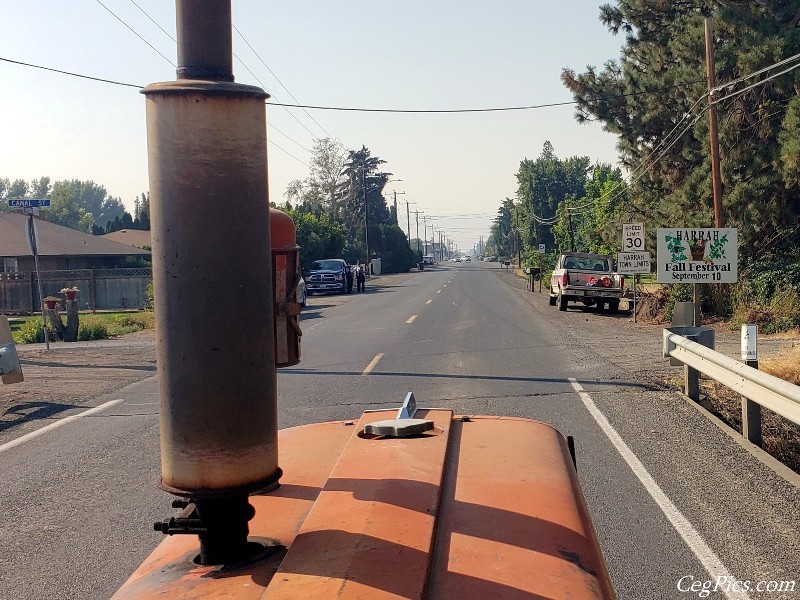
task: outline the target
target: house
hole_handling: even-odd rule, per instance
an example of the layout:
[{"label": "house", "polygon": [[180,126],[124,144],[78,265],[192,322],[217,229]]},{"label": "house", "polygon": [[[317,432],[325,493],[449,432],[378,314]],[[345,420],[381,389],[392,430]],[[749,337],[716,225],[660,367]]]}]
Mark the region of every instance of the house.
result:
[{"label": "house", "polygon": [[78,301],[81,309],[98,310],[112,310],[143,307],[148,303],[147,288],[153,276],[149,265],[150,251],[99,236],[93,236],[39,219],[34,219],[41,281],[37,278],[35,261],[27,237],[28,216],[20,213],[0,212],[0,313],[33,314],[41,309],[40,288],[42,297],[58,295],[62,288],[75,286],[80,290]]},{"label": "house", "polygon": [[105,234],[103,238],[136,247],[142,249],[148,249],[152,248],[151,231],[130,229],[123,229],[111,233]]},{"label": "house", "polygon": [[[34,218],[39,259],[39,267],[41,271],[121,268],[137,265],[139,259],[148,259],[151,252],[108,239],[104,236],[93,236],[39,219]],[[12,212],[1,212],[0,217],[0,272],[16,272],[35,271],[35,264],[26,236],[28,215]]]}]

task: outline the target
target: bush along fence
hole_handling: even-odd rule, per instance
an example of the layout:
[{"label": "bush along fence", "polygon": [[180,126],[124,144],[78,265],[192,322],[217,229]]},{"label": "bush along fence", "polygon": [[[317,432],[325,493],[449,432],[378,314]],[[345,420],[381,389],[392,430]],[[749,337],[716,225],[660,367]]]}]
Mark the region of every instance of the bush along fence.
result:
[{"label": "bush along fence", "polygon": [[[152,279],[152,270],[143,268],[125,269],[76,270],[66,271],[49,271],[41,273],[43,296],[58,296],[61,289],[75,287],[81,290],[77,301],[79,310],[105,310],[138,309],[145,308],[148,302],[147,293],[147,285]],[[30,315],[41,312],[36,272],[0,272],[0,314],[13,314]]]}]

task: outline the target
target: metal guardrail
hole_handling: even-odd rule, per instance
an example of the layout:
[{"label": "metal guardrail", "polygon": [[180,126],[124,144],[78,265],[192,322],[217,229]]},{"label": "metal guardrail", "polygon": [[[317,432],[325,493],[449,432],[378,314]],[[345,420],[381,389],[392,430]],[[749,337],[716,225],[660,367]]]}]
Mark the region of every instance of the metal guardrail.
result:
[{"label": "metal guardrail", "polygon": [[[675,359],[686,366],[686,394],[695,401],[699,400],[698,373],[702,373],[724,385],[751,402],[769,409],[800,426],[800,387],[746,365],[707,347],[680,335],[664,330],[663,335],[663,357]],[[760,415],[758,421],[758,427],[748,426],[748,420],[752,420],[755,416],[748,402],[743,401],[743,434],[751,441],[760,445]]]}]

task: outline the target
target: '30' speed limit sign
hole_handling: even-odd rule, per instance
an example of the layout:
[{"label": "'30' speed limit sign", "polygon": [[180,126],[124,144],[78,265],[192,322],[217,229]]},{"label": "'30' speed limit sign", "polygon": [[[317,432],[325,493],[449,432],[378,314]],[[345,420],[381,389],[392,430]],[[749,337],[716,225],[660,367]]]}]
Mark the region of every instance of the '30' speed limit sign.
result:
[{"label": "'30' speed limit sign", "polygon": [[623,241],[622,252],[640,252],[645,250],[645,240],[644,223],[629,223],[627,224],[623,224]]}]

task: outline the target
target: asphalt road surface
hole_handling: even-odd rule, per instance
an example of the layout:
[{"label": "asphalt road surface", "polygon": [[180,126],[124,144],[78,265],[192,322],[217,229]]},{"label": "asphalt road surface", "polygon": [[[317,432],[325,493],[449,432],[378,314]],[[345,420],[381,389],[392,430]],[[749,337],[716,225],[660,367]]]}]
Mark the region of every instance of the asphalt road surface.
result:
[{"label": "asphalt road surface", "polygon": [[[710,598],[800,598],[800,592],[742,593],[743,582],[800,580],[800,493],[676,394],[648,383],[641,367],[660,349],[628,326],[626,315],[598,315],[573,309],[564,314],[547,305],[546,297],[522,291],[495,263],[450,264],[368,283],[366,294],[312,297],[303,313],[303,355],[301,364],[279,373],[279,418],[281,427],[358,417],[364,409],[398,406],[407,391],[413,391],[421,407],[450,407],[458,413],[522,416],[546,421],[576,440],[579,476],[618,597],[633,600],[705,597],[687,590],[693,582],[730,577]],[[87,416],[81,406],[0,434],[0,468],[3,478],[0,508],[0,598],[20,600],[108,598],[160,540],[151,523],[171,515],[170,496],[158,489],[158,430],[155,376],[88,403],[100,408]]]}]

